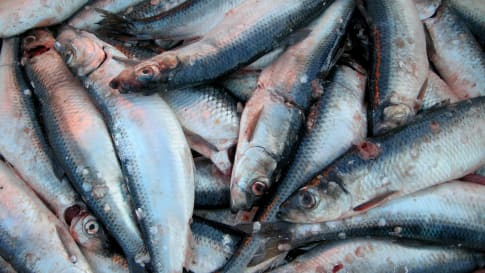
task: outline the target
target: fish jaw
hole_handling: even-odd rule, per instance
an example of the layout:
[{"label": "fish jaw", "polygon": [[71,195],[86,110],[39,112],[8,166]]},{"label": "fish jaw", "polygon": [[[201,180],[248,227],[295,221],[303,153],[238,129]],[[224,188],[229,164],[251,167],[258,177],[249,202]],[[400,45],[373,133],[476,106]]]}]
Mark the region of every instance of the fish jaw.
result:
[{"label": "fish jaw", "polygon": [[[252,205],[264,195],[266,191],[271,185],[274,172],[277,166],[277,161],[261,147],[251,147],[241,155],[233,169],[231,180],[231,209],[235,211],[242,209],[249,210],[252,206]],[[253,170],[250,172],[246,171],[248,170]]]}]

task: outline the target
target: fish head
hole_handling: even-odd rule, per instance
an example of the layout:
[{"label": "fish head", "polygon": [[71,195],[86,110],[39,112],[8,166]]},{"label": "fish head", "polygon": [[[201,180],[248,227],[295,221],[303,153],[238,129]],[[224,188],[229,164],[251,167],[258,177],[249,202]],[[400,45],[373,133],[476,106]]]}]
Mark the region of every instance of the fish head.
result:
[{"label": "fish head", "polygon": [[110,86],[114,89],[118,89],[120,93],[141,92],[147,95],[151,94],[157,91],[166,89],[166,83],[172,79],[179,65],[179,61],[176,55],[171,52],[167,52],[150,59],[142,62],[132,67],[126,69],[122,72],[110,82]]},{"label": "fish head", "polygon": [[296,192],[286,201],[281,205],[277,216],[285,221],[301,223],[320,222],[338,219],[342,217],[343,214],[352,208],[350,195],[346,191],[338,182],[323,180],[319,177],[316,177],[306,186],[300,189]]},{"label": "fish head", "polygon": [[55,39],[49,31],[45,29],[36,29],[30,31],[26,33],[22,40],[23,57],[30,59],[42,54],[54,48]]},{"label": "fish head", "polygon": [[264,195],[272,184],[273,174],[277,166],[277,161],[261,147],[251,147],[237,160],[232,173],[230,190],[231,194],[231,210],[235,211],[243,209],[250,210],[254,203]]},{"label": "fish head", "polygon": [[79,245],[83,248],[92,251],[102,251],[108,248],[108,241],[107,236],[102,227],[100,223],[94,216],[87,212],[81,212],[78,216],[74,217],[71,223],[69,230],[72,236]]},{"label": "fish head", "polygon": [[85,76],[89,74],[101,65],[104,61],[106,57],[104,49],[104,43],[92,34],[90,33],[66,26],[62,29],[55,42],[55,48],[62,56],[66,64],[75,71],[78,76]]}]

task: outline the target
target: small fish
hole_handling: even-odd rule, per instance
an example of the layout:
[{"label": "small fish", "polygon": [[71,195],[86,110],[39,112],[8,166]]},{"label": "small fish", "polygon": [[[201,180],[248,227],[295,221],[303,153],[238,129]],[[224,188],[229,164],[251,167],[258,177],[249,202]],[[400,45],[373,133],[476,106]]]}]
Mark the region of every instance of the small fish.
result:
[{"label": "small fish", "polygon": [[470,30],[480,42],[482,46],[485,45],[485,20],[484,16],[485,12],[485,3],[481,0],[442,0],[446,5],[451,8],[453,12],[457,15],[466,23]]},{"label": "small fish", "polygon": [[485,163],[485,96],[464,101],[423,113],[407,126],[394,130],[383,136],[368,139],[358,144],[344,155],[322,170],[284,204],[280,208],[280,218],[292,222],[320,222],[345,218],[362,213],[389,200],[447,181],[460,178],[474,171]]},{"label": "small fish", "polygon": [[328,244],[323,244],[298,257],[293,261],[288,264],[269,272],[275,273],[279,272],[283,273],[316,272],[328,273],[345,272],[374,273],[399,272],[420,273],[425,272],[468,273],[485,265],[485,254],[472,252],[466,250],[431,246],[415,246],[396,243],[392,241],[369,239],[358,239]]},{"label": "small fish", "polygon": [[195,195],[194,206],[197,208],[223,208],[229,206],[230,198],[230,176],[225,175],[218,170],[216,166],[208,160],[204,158],[196,158],[194,161],[196,170],[195,175]]}]

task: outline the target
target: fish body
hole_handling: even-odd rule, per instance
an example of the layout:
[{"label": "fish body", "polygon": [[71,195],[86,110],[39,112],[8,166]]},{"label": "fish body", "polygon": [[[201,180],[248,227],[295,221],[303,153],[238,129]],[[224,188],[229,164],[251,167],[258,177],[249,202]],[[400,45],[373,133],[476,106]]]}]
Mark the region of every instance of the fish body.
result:
[{"label": "fish body", "polygon": [[140,63],[132,68],[126,69],[111,82],[112,87],[118,89],[122,92],[141,91],[145,93],[154,92],[154,88],[161,90],[173,89],[208,82],[250,63],[274,48],[296,28],[309,21],[319,14],[330,1],[320,0],[283,0],[271,1],[247,0],[226,14],[223,20],[200,40],[184,47],[166,52]]},{"label": "fish body", "polygon": [[[90,208],[124,250],[133,269],[142,273],[143,269],[134,261],[135,257],[144,251],[144,244],[136,223],[135,218],[124,183],[124,178],[107,128],[101,116],[82,85],[71,73],[61,57],[54,49],[54,37],[48,32],[44,30],[38,30],[33,32],[22,41],[27,72],[35,86],[34,91],[39,96],[45,126],[49,141],[57,158],[73,184],[83,197]],[[37,52],[38,48],[45,48],[46,51]]]},{"label": "fish body", "polygon": [[232,166],[231,160],[229,156],[229,150],[235,147],[237,140],[239,130],[240,116],[237,110],[237,102],[224,89],[207,86],[173,90],[161,94],[162,98],[172,109],[175,113],[184,130],[185,135],[191,148],[211,160],[225,176],[230,174]]},{"label": "fish body", "polygon": [[442,0],[414,0],[418,12],[419,18],[420,20],[424,20],[429,18],[433,16],[440,5],[442,4]]},{"label": "fish body", "polygon": [[221,85],[225,88],[240,101],[244,102],[248,101],[256,89],[259,76],[260,76],[261,71],[255,70],[246,71],[242,69],[226,77],[221,81]]},{"label": "fish body", "polygon": [[485,54],[480,46],[466,26],[447,6],[442,6],[434,17],[423,21],[430,36],[429,56],[431,61],[440,75],[456,95],[461,99],[471,98],[485,95],[485,80],[483,76],[485,73]]},{"label": "fish body", "polygon": [[5,132],[0,140],[0,152],[7,161],[14,166],[22,178],[39,196],[58,217],[64,223],[68,224],[73,217],[81,210],[87,208],[74,190],[67,179],[59,177],[56,173],[53,160],[36,118],[35,113],[32,90],[25,83],[17,61],[19,49],[19,38],[4,39],[0,59],[0,80],[2,84],[0,91],[0,131]]},{"label": "fish body", "polygon": [[10,264],[2,257],[0,257],[0,273],[17,273]]},{"label": "fish body", "polygon": [[[130,191],[138,221],[143,232],[150,257],[151,269],[155,272],[181,272],[185,262],[191,258],[185,254],[189,251],[190,231],[189,225],[194,203],[194,170],[191,152],[175,115],[168,105],[158,96],[144,96],[140,94],[132,94],[122,95],[109,87],[109,80],[126,67],[125,63],[116,61],[115,56],[123,57],[122,53],[102,42],[90,33],[68,30],[56,38],[59,42],[58,48],[65,55],[71,52],[70,43],[76,46],[74,56],[69,64],[77,73],[89,72],[89,76],[83,78],[89,93],[103,114],[110,131],[127,180],[127,185]],[[141,263],[144,257],[139,257]]]},{"label": "fish body", "polygon": [[437,74],[430,70],[428,73],[427,85],[423,99],[421,105],[421,110],[425,110],[442,104],[453,103],[460,101],[458,97],[450,88]]},{"label": "fish body", "polygon": [[225,14],[233,8],[242,3],[244,0],[213,1],[211,0],[190,0],[176,7],[152,16],[136,20],[124,18],[110,14],[106,14],[103,23],[104,30],[113,35],[130,36],[138,40],[143,39],[158,39],[162,38],[168,40],[184,40],[198,38],[203,36],[223,20]]},{"label": "fish body", "polygon": [[11,167],[0,161],[0,253],[3,258],[10,263],[17,272],[28,273],[74,272],[79,273],[92,273],[90,266],[69,233],[67,229],[47,207],[35,195],[14,172]]},{"label": "fish body", "polygon": [[0,24],[2,27],[0,30],[0,38],[10,37],[24,32],[32,28],[35,28],[54,25],[66,19],[82,7],[89,0],[57,0],[35,1],[26,1],[4,0],[0,2]]},{"label": "fish body", "polygon": [[368,139],[357,145],[310,180],[308,184],[293,195],[280,209],[280,218],[294,222],[319,222],[340,219],[361,213],[384,202],[434,185],[465,176],[484,164],[485,158],[485,96],[460,102],[425,112],[408,125],[382,136]]},{"label": "fish body", "polygon": [[133,19],[135,20],[152,17],[157,15],[164,11],[169,10],[187,1],[185,0],[165,0],[155,1],[145,0],[138,4],[128,8],[124,11],[117,14],[124,16],[129,19]]},{"label": "fish body", "polygon": [[194,204],[196,208],[223,208],[229,206],[230,194],[229,188],[230,184],[230,177],[220,172],[215,165],[208,160],[203,158],[196,158],[194,161],[196,170],[195,175],[195,195]]},{"label": "fish body", "polygon": [[396,243],[392,241],[363,239],[351,240],[321,245],[300,256],[290,263],[272,271],[273,273],[314,272],[333,273],[337,272],[346,273],[356,272],[369,273],[406,272],[412,273],[435,272],[441,272],[456,273],[461,272],[466,273],[479,268],[485,263],[485,257],[483,253],[476,253],[460,249],[447,248],[431,246],[410,246]]},{"label": "fish body", "polygon": [[429,66],[427,56],[425,34],[414,2],[406,0],[392,1],[366,1],[366,12],[369,20],[372,45],[371,54],[371,66],[369,85],[370,94],[369,99],[369,113],[372,135],[378,135],[386,132],[391,129],[405,124],[411,120],[415,114],[419,94],[426,79]]},{"label": "fish body", "polygon": [[468,26],[470,30],[475,36],[481,44],[483,46],[485,43],[485,19],[483,15],[485,14],[485,3],[480,0],[446,0],[442,1],[451,8],[453,12],[461,18]]},{"label": "fish body", "polygon": [[320,17],[316,19],[307,28],[311,31],[306,38],[289,48],[275,61],[261,72],[256,89],[250,99],[246,104],[242,114],[234,166],[231,178],[231,208],[235,210],[248,209],[268,190],[291,158],[291,154],[298,139],[300,130],[304,122],[305,112],[309,109],[313,91],[316,87],[315,80],[319,72],[329,70],[334,56],[355,6],[352,1],[340,0],[331,4]]}]

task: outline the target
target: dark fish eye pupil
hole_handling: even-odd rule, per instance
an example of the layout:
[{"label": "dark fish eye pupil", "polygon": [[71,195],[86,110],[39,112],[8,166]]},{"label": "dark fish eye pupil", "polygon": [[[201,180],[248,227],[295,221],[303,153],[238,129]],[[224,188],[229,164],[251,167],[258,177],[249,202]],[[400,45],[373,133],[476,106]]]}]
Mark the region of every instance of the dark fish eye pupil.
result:
[{"label": "dark fish eye pupil", "polygon": [[315,204],[315,200],[312,194],[308,192],[303,192],[301,196],[301,202],[300,200],[302,206],[306,208],[312,208]]},{"label": "dark fish eye pupil", "polygon": [[142,72],[144,74],[149,74],[150,71],[147,69],[143,69]]},{"label": "dark fish eye pupil", "polygon": [[266,184],[262,183],[264,182],[256,181],[257,182],[253,183],[252,188],[253,193],[257,196],[259,196],[263,195],[266,189]]}]

